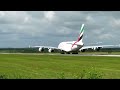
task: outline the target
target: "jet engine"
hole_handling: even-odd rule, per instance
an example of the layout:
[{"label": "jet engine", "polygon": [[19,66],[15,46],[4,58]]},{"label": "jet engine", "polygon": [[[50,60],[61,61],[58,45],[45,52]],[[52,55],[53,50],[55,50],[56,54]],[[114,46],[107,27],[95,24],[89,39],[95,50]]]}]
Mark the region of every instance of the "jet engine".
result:
[{"label": "jet engine", "polygon": [[99,51],[102,47],[94,47],[93,50]]},{"label": "jet engine", "polygon": [[96,47],[91,48],[94,50],[95,50],[98,48]]},{"label": "jet engine", "polygon": [[41,46],[39,49],[40,52],[43,52],[44,50],[43,46],[42,48]]},{"label": "jet engine", "polygon": [[98,51],[102,48],[100,47],[96,48],[96,50]]},{"label": "jet engine", "polygon": [[54,50],[50,48],[49,47],[48,52],[52,53],[50,52],[54,52]]},{"label": "jet engine", "polygon": [[85,52],[86,49],[82,49],[81,52]]}]

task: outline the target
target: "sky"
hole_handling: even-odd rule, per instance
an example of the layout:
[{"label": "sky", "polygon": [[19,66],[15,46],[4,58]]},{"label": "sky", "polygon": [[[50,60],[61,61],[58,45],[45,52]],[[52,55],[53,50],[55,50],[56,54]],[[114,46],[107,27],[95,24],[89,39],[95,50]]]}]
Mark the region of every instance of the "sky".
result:
[{"label": "sky", "polygon": [[44,46],[52,46],[57,47],[60,42],[65,41],[76,41],[79,34],[80,29],[82,24],[85,24],[85,29],[84,34],[83,41],[85,45],[103,45],[120,44],[120,11],[0,11],[0,47],[2,48],[15,47],[28,47],[29,45],[34,46]]}]

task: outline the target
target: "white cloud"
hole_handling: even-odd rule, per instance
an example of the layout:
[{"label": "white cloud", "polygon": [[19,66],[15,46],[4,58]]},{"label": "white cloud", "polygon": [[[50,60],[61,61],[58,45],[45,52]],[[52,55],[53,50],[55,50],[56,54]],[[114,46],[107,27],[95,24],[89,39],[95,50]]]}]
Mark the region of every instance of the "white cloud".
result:
[{"label": "white cloud", "polygon": [[100,28],[93,30],[92,29],[92,33],[96,35],[102,35],[103,33],[104,30],[105,32],[105,28],[100,27],[102,28],[98,29]]},{"label": "white cloud", "polygon": [[99,37],[99,39],[106,40],[110,40],[114,38],[114,35],[107,33],[105,34],[101,34]]},{"label": "white cloud", "polygon": [[61,27],[58,31],[57,29],[57,33],[63,35],[67,35],[71,33],[71,32],[68,28],[64,27]]},{"label": "white cloud", "polygon": [[22,24],[27,16],[27,18],[31,18],[30,17],[27,13],[28,12],[22,11],[3,11],[1,12],[0,13],[1,17],[0,20],[1,24],[2,22],[9,23],[11,24],[12,23],[18,24],[16,23]]},{"label": "white cloud", "polygon": [[[34,41],[33,46],[35,42],[36,43],[39,44],[39,41],[43,41],[49,43],[48,40],[48,39],[52,41],[53,38],[58,38],[60,39],[55,39],[53,45],[57,45],[59,41],[68,40],[73,40],[77,38],[81,25],[83,22],[85,25],[85,31],[84,35],[85,35],[84,39],[85,43],[99,42],[97,41],[101,40],[102,42],[106,42],[108,41],[115,44],[120,37],[120,12],[105,12],[107,11],[101,12],[103,11],[99,12],[95,11],[94,12],[88,11],[87,12],[83,11],[0,11],[0,38],[1,38],[5,41],[3,42],[9,42],[9,46],[10,45],[12,45],[9,41],[12,39],[16,40],[18,42],[24,42],[20,44],[22,45],[21,46],[27,45],[25,44],[24,43],[27,38],[27,42]],[[0,47],[5,43],[1,42]],[[114,40],[116,37],[116,41]],[[22,40],[21,38],[22,36]]]},{"label": "white cloud", "polygon": [[55,13],[54,11],[46,11],[45,13],[44,11],[45,18],[51,21],[54,19]]},{"label": "white cloud", "polygon": [[30,18],[29,17],[25,17],[24,19],[24,23],[25,23],[29,22]]},{"label": "white cloud", "polygon": [[94,23],[95,22],[93,18],[91,16],[87,16],[86,19],[88,23]]},{"label": "white cloud", "polygon": [[119,27],[120,29],[120,18],[117,18],[117,19],[113,17],[111,17],[110,24],[111,26],[115,28]]},{"label": "white cloud", "polygon": [[4,16],[6,14],[2,11],[0,11],[0,17]]}]

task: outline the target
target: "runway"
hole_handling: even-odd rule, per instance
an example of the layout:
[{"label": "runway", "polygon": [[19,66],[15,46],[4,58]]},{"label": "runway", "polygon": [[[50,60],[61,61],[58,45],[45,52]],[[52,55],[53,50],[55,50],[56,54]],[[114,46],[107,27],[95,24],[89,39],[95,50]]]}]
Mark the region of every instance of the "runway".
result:
[{"label": "runway", "polygon": [[120,55],[116,55],[108,54],[101,55],[103,54],[98,55],[100,54],[62,54],[56,53],[58,54],[54,53],[0,53],[1,54],[13,54],[26,55],[53,55],[54,57],[54,55],[67,56],[101,56],[114,57],[120,57]]},{"label": "runway", "polygon": [[40,55],[55,55],[68,56],[102,56],[115,57],[120,57],[120,55],[116,55],[112,54],[114,55],[110,54],[56,54],[52,53],[48,53],[46,54],[37,54]]},{"label": "runway", "polygon": [[115,57],[120,57],[120,55],[91,55],[94,56],[104,56]]}]

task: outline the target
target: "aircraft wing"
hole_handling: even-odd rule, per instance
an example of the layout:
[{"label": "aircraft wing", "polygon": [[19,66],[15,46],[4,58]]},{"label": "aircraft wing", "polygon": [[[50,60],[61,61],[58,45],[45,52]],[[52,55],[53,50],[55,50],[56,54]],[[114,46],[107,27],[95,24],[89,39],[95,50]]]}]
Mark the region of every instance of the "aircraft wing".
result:
[{"label": "aircraft wing", "polygon": [[31,46],[34,47],[43,48],[54,49],[59,49],[57,47],[45,46]]},{"label": "aircraft wing", "polygon": [[102,48],[108,48],[119,47],[119,45],[99,45],[97,46],[83,46],[80,50],[80,51],[84,51],[90,49],[97,50],[97,51],[101,49]]},{"label": "aircraft wing", "polygon": [[103,48],[103,46],[84,46],[80,49],[82,50],[83,49],[91,49],[100,48],[98,47]]},{"label": "aircraft wing", "polygon": [[34,48],[40,48],[38,49],[41,53],[42,52],[46,49],[48,49],[48,52],[54,52],[54,50],[61,50],[56,47],[46,46],[31,46]]}]

